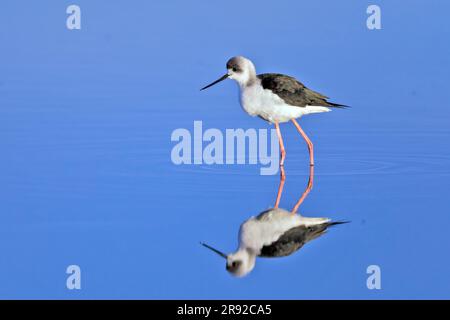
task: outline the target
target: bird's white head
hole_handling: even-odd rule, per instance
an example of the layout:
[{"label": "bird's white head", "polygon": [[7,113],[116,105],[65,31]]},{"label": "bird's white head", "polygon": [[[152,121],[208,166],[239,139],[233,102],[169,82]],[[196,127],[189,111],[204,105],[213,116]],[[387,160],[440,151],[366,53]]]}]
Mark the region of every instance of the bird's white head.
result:
[{"label": "bird's white head", "polygon": [[240,248],[237,252],[227,255],[220,251],[204,243],[200,243],[205,247],[211,250],[226,259],[226,270],[234,276],[238,277],[242,277],[246,275],[253,270],[256,260],[256,255],[248,249]]},{"label": "bird's white head", "polygon": [[230,79],[237,81],[241,86],[245,86],[256,79],[256,70],[254,64],[250,60],[246,58],[241,56],[237,56],[232,58],[228,61],[226,66],[227,68],[227,73]]},{"label": "bird's white head", "polygon": [[249,85],[256,80],[256,70],[254,64],[248,59],[242,56],[237,56],[228,60],[226,65],[227,73],[217,80],[206,86],[201,89],[202,90],[206,89],[228,78],[235,80],[242,87]]},{"label": "bird's white head", "polygon": [[226,269],[229,272],[234,276],[238,277],[242,277],[246,275],[253,270],[256,260],[256,255],[246,249],[241,249],[236,252],[232,254],[229,254],[227,258]]}]

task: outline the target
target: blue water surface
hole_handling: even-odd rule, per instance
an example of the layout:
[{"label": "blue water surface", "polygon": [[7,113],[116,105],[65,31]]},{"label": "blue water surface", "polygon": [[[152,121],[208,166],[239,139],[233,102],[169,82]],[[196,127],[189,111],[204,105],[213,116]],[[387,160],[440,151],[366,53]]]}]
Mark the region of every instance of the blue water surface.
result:
[{"label": "blue water surface", "polygon": [[[375,1],[382,10],[382,30],[368,30],[366,9],[373,1],[208,1],[75,1],[82,9],[82,30],[67,30],[66,23],[68,1],[7,1],[2,1],[0,13],[0,231],[0,298],[100,298],[153,299],[158,298],[333,299],[450,298],[449,255],[450,99],[448,78],[450,71],[450,26],[448,22],[449,1]],[[247,116],[238,105],[236,84],[229,80],[200,93],[199,89],[225,72],[225,60],[235,55],[245,55],[253,60],[259,72],[279,72],[295,76],[309,87],[353,108],[303,117],[300,122],[315,144],[316,160],[314,188],[299,210],[303,215],[353,221],[335,228],[288,258],[258,260],[255,270],[246,278],[236,279],[227,274],[224,261],[198,244],[204,240],[229,253],[236,249],[238,228],[244,220],[274,205],[279,176],[260,176],[260,165],[175,165],[171,160],[171,133],[180,127],[192,130],[195,119],[203,122],[204,129],[251,128],[272,128],[262,120]],[[307,148],[291,123],[282,125],[287,150],[286,181],[281,207],[291,209],[306,187],[309,172]],[[73,264],[81,266],[81,290],[66,289],[66,267]],[[381,267],[381,290],[368,290],[366,268],[372,264]]]}]

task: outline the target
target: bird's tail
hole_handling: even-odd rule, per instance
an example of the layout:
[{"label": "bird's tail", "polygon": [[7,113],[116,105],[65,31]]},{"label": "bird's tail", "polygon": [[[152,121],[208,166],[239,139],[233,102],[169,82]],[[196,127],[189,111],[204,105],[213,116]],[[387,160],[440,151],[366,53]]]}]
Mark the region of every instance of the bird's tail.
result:
[{"label": "bird's tail", "polygon": [[316,225],[310,226],[307,234],[305,238],[305,243],[309,241],[313,240],[321,236],[326,233],[326,232],[329,227],[341,224],[349,223],[351,221],[335,221],[331,222],[328,222]]},{"label": "bird's tail", "polygon": [[334,222],[329,222],[327,226],[328,227],[334,226],[337,225],[350,223],[352,221],[332,221]]},{"label": "bird's tail", "polygon": [[328,107],[341,108],[350,108],[350,106],[336,103],[331,102],[327,101]]}]

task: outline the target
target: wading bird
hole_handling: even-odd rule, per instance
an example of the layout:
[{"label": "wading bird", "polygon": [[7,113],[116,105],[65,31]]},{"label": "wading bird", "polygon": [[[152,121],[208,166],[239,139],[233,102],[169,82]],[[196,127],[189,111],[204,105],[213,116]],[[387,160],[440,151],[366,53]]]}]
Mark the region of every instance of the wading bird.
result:
[{"label": "wading bird", "polygon": [[285,122],[292,121],[295,126],[308,145],[310,160],[310,165],[314,166],[314,157],[313,144],[296,120],[304,115],[312,113],[318,113],[331,111],[330,108],[343,108],[348,106],[327,101],[328,97],[307,88],[300,82],[294,78],[286,75],[273,73],[257,74],[254,64],[248,59],[241,56],[230,58],[226,65],[227,73],[217,80],[206,86],[200,90],[206,89],[228,78],[235,80],[238,83],[240,91],[240,103],[243,109],[251,116],[258,116],[267,121],[274,124],[278,136],[281,154],[280,165],[283,167],[286,153],[280,129],[279,124]]},{"label": "wading bird", "polygon": [[314,170],[311,165],[308,186],[291,212],[278,207],[284,184],[280,182],[280,186],[278,192],[275,207],[264,211],[257,216],[249,219],[242,223],[239,232],[239,243],[237,251],[228,255],[204,243],[202,245],[226,259],[226,270],[236,277],[243,277],[253,270],[257,257],[282,257],[290,255],[297,251],[306,243],[319,237],[325,233],[329,227],[348,222],[344,221],[333,222],[328,218],[318,218],[304,217],[296,213],[300,205],[309,193],[312,187]]}]

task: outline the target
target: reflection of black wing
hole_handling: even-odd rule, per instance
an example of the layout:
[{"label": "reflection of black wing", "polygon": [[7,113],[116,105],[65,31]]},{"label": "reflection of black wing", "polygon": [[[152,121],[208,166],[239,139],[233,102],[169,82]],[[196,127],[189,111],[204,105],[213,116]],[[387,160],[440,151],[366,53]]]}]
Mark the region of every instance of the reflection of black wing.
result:
[{"label": "reflection of black wing", "polygon": [[269,89],[279,96],[286,103],[292,106],[304,107],[309,105],[314,106],[341,107],[346,107],[346,106],[329,102],[327,101],[328,97],[309,89],[300,82],[294,78],[286,75],[270,73],[262,74],[256,76],[259,78],[264,89]]},{"label": "reflection of black wing", "polygon": [[293,253],[301,248],[306,243],[319,237],[325,233],[328,227],[333,225],[345,223],[347,222],[331,222],[329,223],[324,223],[319,225],[309,226],[310,227],[301,226],[293,228],[284,233],[278,240],[271,244],[267,245],[262,248],[259,257],[282,257],[287,256]]}]

